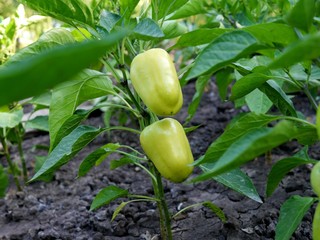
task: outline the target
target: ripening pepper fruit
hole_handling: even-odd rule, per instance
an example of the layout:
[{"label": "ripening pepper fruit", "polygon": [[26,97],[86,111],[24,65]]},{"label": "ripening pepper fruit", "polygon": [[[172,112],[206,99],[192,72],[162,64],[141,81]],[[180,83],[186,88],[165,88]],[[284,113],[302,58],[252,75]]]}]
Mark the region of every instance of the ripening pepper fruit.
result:
[{"label": "ripening pepper fruit", "polygon": [[[313,191],[320,197],[320,160],[319,162],[315,164],[311,171],[310,180]],[[319,227],[320,229],[320,226]]]},{"label": "ripening pepper fruit", "polygon": [[318,204],[315,211],[313,219],[312,231],[313,233],[313,240],[320,240],[320,203],[318,203]]},{"label": "ripening pepper fruit", "polygon": [[176,114],[181,108],[183,101],[183,96],[175,67],[169,54],[165,50],[158,48],[154,48],[137,55],[133,60],[131,65],[130,76],[133,86],[136,91],[145,104],[151,111],[160,116],[170,116]]},{"label": "ripening pepper fruit", "polygon": [[150,125],[145,128],[140,135],[140,142],[143,149],[147,156],[154,164],[157,169],[163,177],[173,182],[178,183],[184,181],[191,173],[194,167],[189,165],[194,161],[190,146],[182,125],[177,120],[170,118],[165,118]]}]

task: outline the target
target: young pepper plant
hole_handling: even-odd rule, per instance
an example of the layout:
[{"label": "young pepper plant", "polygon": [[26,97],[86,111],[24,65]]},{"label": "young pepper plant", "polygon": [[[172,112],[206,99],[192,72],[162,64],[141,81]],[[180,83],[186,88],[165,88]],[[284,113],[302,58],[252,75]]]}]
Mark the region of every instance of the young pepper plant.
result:
[{"label": "young pepper plant", "polygon": [[[245,106],[251,112],[240,114],[236,119],[232,121],[221,136],[211,144],[207,151],[195,164],[203,169],[204,173],[192,180],[196,182],[219,176],[233,170],[280,145],[295,139],[303,146],[312,146],[320,140],[317,131],[318,125],[296,110],[292,98],[295,94],[303,93],[309,101],[309,105],[316,113],[318,106],[320,41],[319,34],[319,22],[316,17],[319,13],[318,2],[311,0],[299,0],[294,4],[286,6],[274,5],[274,11],[284,11],[282,15],[276,16],[277,23],[267,10],[263,15],[263,21],[257,25],[254,20],[254,10],[250,4],[241,6],[232,1],[226,1],[215,5],[224,17],[222,23],[229,28],[223,30],[214,28],[210,29],[198,29],[184,34],[173,48],[179,48],[192,45],[196,46],[205,44],[184,76],[184,82],[197,78],[197,92],[189,109],[189,120],[194,115],[196,107],[207,83],[210,79],[211,75],[215,74],[220,95],[224,99],[234,101],[236,106]],[[276,232],[276,239],[289,239],[299,224],[305,214],[317,199],[312,197],[305,197],[295,196],[288,199],[283,205],[280,211],[280,217]],[[310,159],[305,149],[298,154],[278,161],[273,167],[268,178],[267,189],[267,197],[271,195],[284,176],[293,168],[306,164],[315,164],[318,160]],[[251,12],[250,18],[243,19],[243,15],[234,13],[243,10]],[[228,90],[231,84],[231,93],[228,97]],[[205,32],[209,37],[201,38]],[[234,79],[236,83],[230,84]],[[253,8],[257,8],[258,2]],[[292,219],[296,221],[287,221]]]},{"label": "young pepper plant", "polygon": [[[67,81],[53,88],[50,109],[49,120],[50,142],[50,154],[41,168],[30,181],[38,179],[69,161],[79,151],[102,132],[114,130],[121,130],[133,132],[139,135],[140,131],[122,126],[99,128],[88,126],[78,126],[94,109],[105,107],[120,108],[136,117],[140,125],[142,132],[147,129],[153,129],[153,124],[158,123],[158,118],[153,112],[148,100],[144,99],[142,94],[137,91],[144,103],[132,89],[127,72],[131,63],[131,59],[138,53],[151,48],[166,37],[165,32],[169,34],[168,38],[178,35],[167,31],[168,24],[163,32],[161,28],[164,24],[164,17],[175,9],[170,3],[161,4],[153,1],[146,11],[140,10],[140,18],[135,19],[131,17],[139,1],[128,2],[122,1],[108,5],[110,10],[117,9],[120,5],[120,14],[103,10],[103,1],[88,6],[80,1],[67,1],[66,6],[60,3],[23,1],[29,6],[43,14],[54,17],[69,24],[74,28],[71,32],[62,28],[53,30],[46,33],[36,42],[9,60],[2,72],[3,78],[0,85],[9,84],[10,80],[23,75],[25,81],[34,83],[34,89],[21,95],[18,89],[11,94],[7,94],[4,101],[17,100],[37,94],[43,89],[59,82]],[[79,176],[83,174],[102,161],[113,151],[125,156],[112,166],[120,166],[126,163],[133,163],[145,170],[150,175],[154,187],[155,197],[130,195],[124,190],[114,187],[109,187],[102,192],[104,199],[98,195],[92,205],[92,209],[96,208],[102,200],[104,204],[118,197],[127,195],[135,201],[156,201],[159,208],[161,234],[163,239],[172,239],[171,224],[171,218],[164,196],[161,174],[165,176],[168,170],[158,170],[152,155],[150,161],[144,158],[142,154],[127,146],[119,146],[115,144],[108,144],[88,155],[79,168]],[[173,115],[179,110],[182,104],[182,97],[178,76],[170,76],[175,78],[175,86],[156,86],[151,91],[164,91],[160,96],[164,102],[168,101],[169,106],[176,98],[177,103],[173,105],[174,109],[159,115]],[[106,102],[102,103],[87,111],[78,109],[79,105],[88,100],[108,95],[119,99],[120,103]],[[177,143],[181,140],[182,150],[189,147],[182,126],[178,122],[169,125],[178,133]],[[187,153],[188,163],[177,164],[176,168],[188,168],[179,182],[183,180],[191,173],[192,167],[187,165],[193,158],[190,149]],[[167,64],[170,58],[167,52],[162,50],[154,56],[165,54],[164,60],[160,63],[169,68],[168,73],[175,71],[173,63]],[[217,212],[218,216],[225,220],[225,216],[220,209],[213,204],[206,201],[202,204]],[[41,83],[35,73],[34,69],[47,70],[46,76],[46,83]],[[84,67],[102,55],[101,62],[95,70],[88,68],[80,72]],[[13,67],[23,66],[25,67],[20,71],[13,73]],[[122,26],[127,26],[132,30],[128,32],[121,30]],[[152,75],[152,68],[157,61],[151,62],[149,75]],[[62,65],[66,63],[70,64],[67,72]],[[175,154],[179,148],[180,144],[176,149],[172,148],[170,153]],[[118,150],[122,148],[133,151],[133,153]],[[51,70],[45,66],[49,64],[55,66]],[[169,121],[162,120],[163,125],[167,126]],[[126,204],[121,204],[116,213]],[[184,3],[180,3],[174,7],[181,7]],[[169,97],[176,94],[176,89],[179,94],[175,97]],[[164,83],[174,83],[169,79]],[[99,65],[104,68],[99,72]],[[168,87],[168,94],[163,88]],[[160,65],[153,68],[159,70]],[[152,12],[152,18],[147,16]],[[183,157],[185,151],[180,151]],[[177,156],[177,162],[182,160]],[[64,72],[62,77],[58,74]],[[168,77],[164,74],[161,78]],[[33,60],[27,62],[27,58]],[[132,82],[135,77],[131,76]]]}]

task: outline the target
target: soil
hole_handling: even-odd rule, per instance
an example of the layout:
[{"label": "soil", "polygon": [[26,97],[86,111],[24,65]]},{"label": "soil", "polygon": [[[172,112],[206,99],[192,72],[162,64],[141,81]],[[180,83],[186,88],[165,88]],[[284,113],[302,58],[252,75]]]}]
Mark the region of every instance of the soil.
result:
[{"label": "soil", "polygon": [[[13,184],[10,188],[5,199],[0,199],[0,240],[58,239],[67,240],[136,239],[159,239],[159,220],[155,204],[145,202],[133,203],[126,206],[112,223],[111,218],[114,210],[123,199],[119,199],[95,211],[89,211],[93,197],[103,188],[112,185],[127,189],[132,193],[151,196],[153,192],[149,177],[139,168],[129,165],[113,170],[109,170],[109,161],[104,161],[100,166],[93,169],[84,177],[76,179],[79,164],[90,152],[106,143],[108,138],[106,135],[101,135],[84,149],[71,161],[55,172],[54,179],[50,182],[36,182],[26,186],[23,192],[17,192]],[[272,163],[265,161],[264,157],[257,158],[241,168],[251,177],[264,203],[260,204],[235,192],[212,180],[194,184],[175,184],[164,180],[165,190],[165,195],[168,201],[170,212],[175,213],[188,205],[204,201],[210,201],[222,208],[228,219],[225,224],[220,221],[217,216],[207,209],[202,207],[193,208],[173,220],[172,227],[174,234],[174,239],[180,240],[199,239],[206,240],[243,239],[247,240],[268,239],[274,239],[276,226],[281,204],[292,195],[314,196],[309,183],[309,177],[310,169],[305,165],[290,172],[284,179],[271,198],[265,198],[265,187],[268,173],[272,164],[279,159],[293,154],[301,148],[297,143],[293,142],[284,145],[272,151]],[[233,105],[229,102],[222,102],[219,97],[214,83],[204,95],[197,113],[191,122],[192,125],[202,125],[188,136],[195,158],[204,154],[209,144],[219,136],[228,123],[241,109],[235,110]],[[45,151],[33,147],[37,145],[49,145],[48,134],[36,134],[31,138],[25,139],[24,144],[30,175],[34,173],[33,169],[36,156],[45,156]],[[314,205],[305,216],[299,227],[295,232],[292,239],[306,240],[311,239],[311,225]],[[112,132],[111,141],[129,145],[135,148],[139,148],[138,136],[124,132]],[[194,92],[194,82],[184,88],[185,103],[190,102]],[[311,117],[315,115],[311,109],[306,109],[303,103],[304,98],[300,97],[296,104],[298,109]],[[102,115],[89,118],[88,123],[96,126],[103,125]],[[184,106],[177,118],[183,120],[187,115],[187,106]],[[320,159],[319,152],[315,148],[309,150],[313,158]],[[200,173],[200,169],[195,169],[193,177]],[[13,147],[13,156],[17,156]],[[112,158],[118,157],[114,154]]]}]

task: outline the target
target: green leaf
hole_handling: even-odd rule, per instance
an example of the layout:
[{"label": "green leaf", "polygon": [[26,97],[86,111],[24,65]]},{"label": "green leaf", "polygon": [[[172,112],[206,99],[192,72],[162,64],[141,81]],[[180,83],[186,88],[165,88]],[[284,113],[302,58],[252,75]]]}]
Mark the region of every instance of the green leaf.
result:
[{"label": "green leaf", "polygon": [[229,89],[229,84],[234,80],[233,77],[233,72],[234,70],[230,68],[226,68],[219,70],[215,75],[216,79],[216,83],[218,87],[218,91],[221,99],[224,100],[226,100]]},{"label": "green leaf", "polygon": [[223,134],[210,145],[205,154],[204,158],[194,163],[197,165],[204,163],[214,162],[218,160],[229,147],[240,138],[244,135],[252,130],[261,128],[265,126],[269,123],[278,119],[278,116],[267,115],[263,114],[247,113],[248,114],[241,115],[228,125]]},{"label": "green leaf", "polygon": [[258,89],[255,89],[255,90],[251,92],[247,95],[245,97],[245,101],[249,108],[251,112],[253,112],[257,114],[262,114],[267,113],[272,106],[273,105],[269,98],[263,93]]},{"label": "green leaf", "polygon": [[55,47],[58,47],[67,44],[75,43],[75,40],[71,32],[63,28],[54,28],[50,30],[41,35],[41,37],[35,42],[20,50],[6,61],[5,66],[10,66],[8,65],[14,64],[23,60],[28,60],[29,58],[39,54],[47,51]]},{"label": "green leaf", "polygon": [[49,108],[51,100],[51,91],[48,91],[32,98],[29,102],[31,104],[35,105],[35,107],[34,111],[36,111],[40,109]]},{"label": "green leaf", "polygon": [[0,163],[0,198],[4,197],[6,193],[7,188],[9,185],[9,178],[5,171],[4,170],[3,166]]},{"label": "green leaf", "polygon": [[40,177],[46,174],[54,171],[71,160],[75,155],[89,143],[99,134],[101,133],[102,129],[98,129],[90,126],[80,126],[74,130],[67,136],[61,140],[61,141],[53,150],[48,157],[45,162],[40,169],[32,178],[29,182],[35,181]]},{"label": "green leaf", "polygon": [[21,108],[20,110],[16,110],[9,112],[0,112],[0,128],[13,128],[20,124],[22,120],[23,115],[23,111]]},{"label": "green leaf", "polygon": [[118,15],[105,10],[103,10],[101,14],[100,21],[100,26],[101,26],[109,32],[111,32],[111,31],[121,18],[122,17]]},{"label": "green leaf", "polygon": [[318,137],[320,140],[320,105],[319,105],[317,110],[316,119],[316,125]]},{"label": "green leaf", "polygon": [[[277,44],[287,45],[292,42],[296,41],[298,39],[296,34],[293,28],[285,24],[275,23],[262,23],[242,28],[241,30],[249,33],[262,43],[270,45]],[[212,28],[214,29],[200,28],[182,35],[174,47],[183,47],[196,46],[209,43],[224,33],[233,31],[237,31],[232,29],[224,28]]]},{"label": "green leaf", "polygon": [[120,9],[121,15],[125,17],[126,19],[130,19],[131,16],[135,8],[139,2],[139,0],[123,0],[119,1],[120,3]]},{"label": "green leaf", "polygon": [[172,19],[177,19],[189,17],[194,15],[206,13],[207,11],[205,7],[206,0],[190,0],[180,8],[171,15],[169,19],[174,20]]},{"label": "green leaf", "polygon": [[93,41],[88,41],[56,47],[14,64],[4,67],[0,67],[0,106],[32,96],[39,94],[45,90],[51,88],[55,85],[64,81],[68,80],[81,70],[100,57],[115,44],[126,34],[122,31],[114,34],[109,34],[108,39]]},{"label": "green leaf", "polygon": [[56,135],[55,142],[51,144],[51,149],[54,149],[59,142],[66,136],[69,134],[76,128],[80,125],[82,121],[86,119],[89,115],[91,111],[87,111],[82,109],[79,109],[75,111],[73,115],[69,117],[64,121],[62,125],[58,131]]},{"label": "green leaf", "polygon": [[124,197],[128,195],[128,191],[115,186],[108,186],[100,191],[96,196],[93,201],[90,207],[90,211],[94,210],[104,205],[108,204],[112,201],[118,198]]},{"label": "green leaf", "polygon": [[192,119],[196,112],[200,103],[204,90],[211,78],[210,74],[206,76],[202,76],[197,79],[196,84],[196,92],[193,97],[191,102],[188,108],[188,117],[186,118],[186,122],[188,122]]},{"label": "green leaf", "polygon": [[85,176],[94,166],[99,164],[105,159],[113,152],[121,146],[119,144],[109,143],[95,150],[88,155],[81,163],[79,167],[78,176],[79,177]]},{"label": "green leaf", "polygon": [[289,240],[301,221],[304,216],[309,209],[316,200],[314,198],[308,197],[303,197],[296,195],[291,197],[281,206],[279,219],[278,223],[276,227],[276,233],[275,240]]},{"label": "green leaf", "polygon": [[259,90],[266,94],[268,97],[273,103],[280,111],[283,115],[294,116],[292,117],[297,117],[297,113],[290,98],[288,97],[278,84],[274,81],[273,80],[269,80],[261,86],[260,85]]},{"label": "green leaf", "polygon": [[313,0],[299,0],[294,6],[286,17],[285,20],[292,26],[300,29],[306,32],[308,32],[312,24],[314,15],[315,15],[315,1]]},{"label": "green leaf", "polygon": [[196,46],[209,43],[218,37],[227,32],[228,32],[232,31],[230,29],[226,29],[217,28],[213,29],[198,29],[184,34],[180,37],[178,41],[174,47],[176,48],[183,47],[181,48],[187,47]]},{"label": "green leaf", "polygon": [[27,0],[23,0],[22,3],[44,15],[50,16],[59,20],[67,23],[72,25],[73,22],[76,21],[80,23],[86,24],[94,28],[94,18],[90,8],[83,1],[79,0],[59,0],[41,1]]},{"label": "green leaf", "polygon": [[316,32],[315,34],[309,35],[291,44],[285,49],[283,53],[278,56],[268,67],[271,68],[283,68],[291,66],[295,64],[295,63],[302,62],[302,61],[315,59],[320,56],[320,32]]},{"label": "green leaf", "polygon": [[187,28],[186,25],[178,21],[165,21],[162,26],[162,28],[161,28],[165,36],[164,39],[170,39],[178,37],[187,32]]},{"label": "green leaf", "polygon": [[208,208],[214,213],[218,216],[223,223],[226,223],[227,219],[223,211],[216,205],[211,202],[207,201],[206,201],[202,203],[203,206]]},{"label": "green leaf", "polygon": [[287,173],[298,166],[310,163],[315,163],[318,161],[307,158],[303,158],[295,156],[291,157],[290,157],[279,160],[276,164],[274,164],[268,176],[268,178],[266,192],[267,197],[271,196],[279,184],[280,182]]},{"label": "green leaf", "polygon": [[158,19],[163,19],[161,18],[165,17],[183,6],[185,4],[189,1],[187,0],[173,0],[175,1],[169,0],[162,0],[158,2],[159,5],[157,9],[153,9],[153,14],[156,14],[158,17]]},{"label": "green leaf", "polygon": [[[257,202],[262,203],[262,201],[252,181],[244,172],[239,169],[234,169],[226,173],[221,174],[217,176],[213,177],[214,180],[239,193]],[[215,164],[204,164],[199,167],[205,172],[210,171],[211,167],[215,166],[213,165]]]},{"label": "green leaf", "polygon": [[[35,172],[39,171],[46,160],[48,158],[45,156],[35,156],[35,165],[34,170]],[[38,180],[45,181],[43,182],[48,182],[52,181],[54,177],[54,173],[52,172],[45,174],[38,178]]]},{"label": "green leaf", "polygon": [[136,162],[135,161],[134,159],[127,156],[125,156],[123,157],[118,160],[112,160],[110,163],[110,169],[113,170],[119,167],[123,166],[127,164],[131,164]]},{"label": "green leaf", "polygon": [[81,72],[70,81],[68,81],[58,86],[53,90],[49,116],[50,138],[51,149],[61,140],[57,138],[59,131],[61,134],[60,128],[62,127],[66,120],[70,118],[76,110],[79,105],[87,100],[92,99],[109,94],[114,92],[113,87],[112,81],[104,74],[100,72],[92,70],[87,69]]},{"label": "green leaf", "polygon": [[146,18],[141,21],[138,24],[134,29],[133,31],[135,35],[138,39],[147,40],[151,40],[164,37],[165,36],[161,29],[155,21],[149,18]]},{"label": "green leaf", "polygon": [[270,77],[262,73],[255,73],[255,72],[247,75],[241,78],[237,81],[235,83],[232,87],[231,93],[230,100],[234,101],[236,99],[243,97],[257,88],[270,79]]},{"label": "green leaf", "polygon": [[48,120],[48,116],[38,116],[32,119],[27,121],[25,127],[27,129],[35,129],[43,131],[49,132]]},{"label": "green leaf", "polygon": [[119,205],[117,207],[113,213],[111,220],[111,222],[112,222],[124,207],[129,203],[131,202],[129,201],[127,202],[123,202]]},{"label": "green leaf", "polygon": [[232,32],[226,33],[217,38],[206,47],[202,51],[199,55],[195,60],[194,64],[187,78],[187,79],[191,79],[200,75],[214,72],[220,68],[238,59],[243,56],[253,52],[257,49],[257,40],[250,34],[246,32],[242,31],[236,31]]},{"label": "green leaf", "polygon": [[287,45],[294,41],[298,39],[293,27],[292,29],[292,27],[285,24],[279,23],[261,23],[263,24],[258,24],[246,27],[241,30],[243,30],[250,33],[251,34],[257,39],[261,42],[269,45],[273,45],[275,43],[283,45]]},{"label": "green leaf", "polygon": [[287,121],[280,121],[275,127],[271,128],[260,128],[254,129],[241,137],[233,143],[215,163],[214,167],[209,171],[193,179],[193,181],[202,181],[214,176],[218,176],[220,174],[238,167],[245,163],[278,146],[298,136],[303,133],[291,122]]}]

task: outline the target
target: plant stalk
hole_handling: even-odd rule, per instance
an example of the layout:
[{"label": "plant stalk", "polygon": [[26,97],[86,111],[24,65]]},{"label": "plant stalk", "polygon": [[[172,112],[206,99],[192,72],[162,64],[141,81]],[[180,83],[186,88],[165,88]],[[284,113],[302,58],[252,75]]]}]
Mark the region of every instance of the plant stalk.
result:
[{"label": "plant stalk", "polygon": [[150,170],[156,177],[156,181],[153,180],[153,186],[156,198],[158,199],[157,204],[160,220],[160,225],[161,239],[164,240],[172,240],[171,219],[169,212],[167,203],[165,199],[164,190],[162,182],[161,175],[155,167],[153,163],[151,161],[149,162],[150,166]]},{"label": "plant stalk", "polygon": [[22,191],[22,189],[19,181],[17,176],[15,172],[14,165],[12,161],[9,153],[7,143],[6,145],[6,140],[4,138],[0,138],[1,139],[1,143],[3,147],[4,151],[4,154],[7,160],[8,164],[13,176],[14,180],[16,186],[18,191]]},{"label": "plant stalk", "polygon": [[20,132],[20,130],[16,128],[15,130],[16,132],[17,137],[18,135],[18,149],[20,157],[22,167],[24,182],[26,183],[28,180],[28,175],[26,163],[23,150],[22,145],[22,140]]}]

